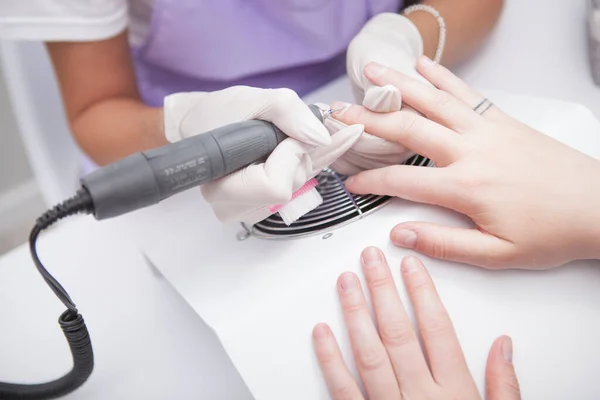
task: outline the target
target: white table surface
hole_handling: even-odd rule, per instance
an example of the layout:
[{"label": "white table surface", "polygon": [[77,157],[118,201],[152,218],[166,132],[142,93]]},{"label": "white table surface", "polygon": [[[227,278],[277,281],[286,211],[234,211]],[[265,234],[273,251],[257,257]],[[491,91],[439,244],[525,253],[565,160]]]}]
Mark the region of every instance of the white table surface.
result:
[{"label": "white table surface", "polygon": [[[167,283],[145,261],[121,230],[123,220],[112,220],[99,223],[91,217],[75,217],[66,220],[40,237],[39,252],[42,261],[72,296],[86,321],[90,333],[95,354],[95,370],[87,383],[68,397],[74,399],[190,399],[194,398],[231,399],[230,393],[249,394],[212,332]],[[71,368],[70,353],[56,319],[65,308],[47,287],[30,260],[28,248],[24,245],[0,259],[0,315],[3,321],[0,336],[0,381],[38,383],[59,377]]]},{"label": "white table surface", "polygon": [[[96,356],[96,368],[90,380],[69,398],[101,399],[162,398],[201,398],[216,399],[249,398],[250,394],[222,351],[214,335],[161,276],[155,273],[126,236],[124,227],[135,219],[135,215],[100,223],[89,217],[66,220],[42,236],[39,247],[42,260],[71,294],[88,322]],[[472,61],[459,70],[461,76],[477,86],[565,99],[585,104],[600,118],[600,89],[593,85],[587,62],[586,37],[584,18],[585,1],[540,0],[524,2],[507,0],[504,15],[488,46]],[[37,382],[55,378],[70,369],[69,351],[55,320],[64,309],[38,276],[25,245],[0,258],[0,314],[3,320],[0,342],[0,381]]]}]

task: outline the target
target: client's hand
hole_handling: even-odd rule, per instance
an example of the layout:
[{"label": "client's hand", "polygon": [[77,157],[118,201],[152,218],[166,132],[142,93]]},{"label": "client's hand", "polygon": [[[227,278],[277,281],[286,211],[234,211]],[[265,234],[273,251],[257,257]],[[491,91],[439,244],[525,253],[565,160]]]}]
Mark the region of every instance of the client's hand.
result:
[{"label": "client's hand", "polygon": [[401,144],[433,160],[438,168],[395,166],[361,173],[347,181],[348,190],[358,194],[367,193],[393,195],[414,201],[442,206],[469,216],[476,225],[472,230],[419,222],[403,222],[391,231],[391,239],[396,245],[414,249],[429,256],[491,268],[527,268],[538,269],[557,266],[575,259],[600,258],[600,162],[569,147],[513,119],[494,106],[481,115],[473,110],[483,97],[443,67],[421,57],[418,66],[420,73],[437,87],[430,86],[394,71],[370,63],[365,72],[373,83],[382,86],[393,84],[401,91],[404,100],[428,118],[402,111],[383,114],[372,112],[360,106],[351,106],[335,117],[347,124],[362,123],[370,133]]},{"label": "client's hand", "polygon": [[354,126],[328,131],[296,93],[288,89],[264,89],[242,86],[236,86],[214,92],[176,93],[165,98],[165,133],[168,140],[173,142],[229,124],[251,119],[259,119],[271,122],[290,137],[278,145],[265,162],[254,164],[201,187],[202,194],[222,222],[244,222],[251,225],[274,213],[273,206],[284,205],[292,199],[294,193],[324,168],[328,166],[353,145],[363,132],[363,126]]},{"label": "client's hand", "polygon": [[[437,293],[431,278],[421,262],[412,256],[402,261],[401,274],[413,305],[420,334],[424,345],[423,350],[398,294],[391,272],[380,249],[371,247],[364,250],[362,256],[363,270],[369,290],[377,323],[377,329],[373,322],[358,278],[352,272],[341,275],[337,285],[344,316],[348,329],[357,369],[369,399],[481,399],[478,390],[469,371],[461,348],[450,319]],[[321,369],[333,400],[353,400],[364,399],[363,394],[347,369],[333,334],[327,325],[319,324],[313,331],[314,346]],[[520,398],[519,387],[512,360],[512,340],[507,337],[500,337],[493,344],[489,354],[486,373],[486,398],[493,400],[511,400]]]}]

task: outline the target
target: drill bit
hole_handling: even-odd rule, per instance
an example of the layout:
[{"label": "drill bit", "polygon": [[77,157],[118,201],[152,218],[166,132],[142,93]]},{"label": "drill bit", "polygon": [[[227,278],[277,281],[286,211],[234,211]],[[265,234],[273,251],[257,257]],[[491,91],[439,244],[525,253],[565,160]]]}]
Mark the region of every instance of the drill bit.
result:
[{"label": "drill bit", "polygon": [[334,109],[330,108],[329,108],[325,110],[321,109],[321,111],[323,115],[323,120],[327,119],[327,118],[331,117],[332,114],[336,112],[342,111],[345,107],[342,107]]}]

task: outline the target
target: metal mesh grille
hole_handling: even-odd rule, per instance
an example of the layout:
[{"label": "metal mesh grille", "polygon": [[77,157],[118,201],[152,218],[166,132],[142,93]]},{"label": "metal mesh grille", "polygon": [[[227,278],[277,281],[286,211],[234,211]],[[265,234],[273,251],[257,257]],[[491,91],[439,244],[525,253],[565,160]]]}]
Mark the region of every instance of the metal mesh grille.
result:
[{"label": "metal mesh grille", "polygon": [[[288,239],[315,235],[350,223],[382,207],[392,199],[388,196],[368,195],[353,195],[346,190],[343,183],[347,177],[340,175],[327,168],[316,177],[319,183],[317,189],[323,198],[323,203],[318,207],[305,215],[288,227],[278,214],[274,214],[262,221],[249,228],[244,227],[251,236],[267,239]],[[432,166],[431,160],[416,154],[403,164],[417,166]]]}]

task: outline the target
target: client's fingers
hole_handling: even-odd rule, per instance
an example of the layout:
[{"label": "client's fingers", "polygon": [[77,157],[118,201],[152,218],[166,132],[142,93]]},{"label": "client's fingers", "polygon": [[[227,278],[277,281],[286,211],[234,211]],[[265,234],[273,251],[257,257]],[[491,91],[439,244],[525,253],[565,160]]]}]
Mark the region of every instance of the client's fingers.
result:
[{"label": "client's fingers", "polygon": [[399,89],[402,95],[403,103],[407,104],[423,114],[429,119],[436,121],[447,127],[460,133],[473,128],[480,123],[482,117],[452,95],[401,73],[375,63],[370,63],[365,70],[365,74],[370,81],[380,86],[392,84]]},{"label": "client's fingers", "polygon": [[[452,95],[472,109],[476,107],[484,98],[484,96],[464,82],[445,67],[432,61],[427,56],[423,56],[418,60],[417,67],[418,72],[440,90],[444,91]],[[506,115],[495,105],[485,112],[485,117],[489,119],[501,119]]]},{"label": "client's fingers", "polygon": [[369,247],[363,251],[361,257],[364,275],[368,286],[378,327],[379,335],[386,349],[392,364],[398,382],[404,394],[408,392],[418,393],[422,392],[424,388],[433,384],[433,380],[415,332],[412,326],[407,312],[403,305],[391,272],[384,255],[379,248]]},{"label": "client's fingers", "polygon": [[319,365],[331,396],[335,400],[362,400],[364,399],[358,386],[347,368],[336,340],[330,328],[325,324],[318,324],[313,331],[313,342]]},{"label": "client's fingers", "polygon": [[[412,110],[402,110],[398,112],[382,113],[375,113],[361,106],[347,104],[344,110],[334,114],[334,118],[347,125],[356,124],[362,124],[369,133],[392,142],[399,143],[407,148],[432,160],[440,167],[446,166],[462,156],[465,150],[464,139],[455,132],[421,116]],[[338,107],[339,103],[333,103],[332,108]]]},{"label": "client's fingers", "polygon": [[431,372],[435,381],[447,391],[457,394],[461,392],[461,396],[449,396],[453,398],[474,398],[474,396],[468,396],[467,393],[476,394],[477,390],[469,370],[451,320],[436,290],[431,277],[420,260],[414,257],[407,257],[402,260],[402,276],[409,296],[413,304],[418,326],[429,362]]},{"label": "client's fingers", "polygon": [[343,273],[338,280],[338,289],[342,310],[347,327],[353,351],[356,366],[369,398],[374,399],[396,399],[401,398],[396,377],[386,350],[373,323],[359,279],[354,273]]},{"label": "client's fingers", "polygon": [[391,166],[374,170],[365,171],[346,180],[346,186],[351,193],[358,194],[370,194],[394,196],[416,202],[439,205],[454,209],[458,204],[449,204],[452,200],[442,205],[441,199],[452,199],[452,189],[447,183],[445,169],[437,169],[402,165],[400,166]]},{"label": "client's fingers", "polygon": [[509,266],[510,258],[514,251],[514,244],[510,242],[479,230],[442,226],[433,223],[417,222],[406,222],[398,225],[392,229],[390,236],[393,243],[400,247],[413,249],[421,253],[434,258],[459,262],[489,268],[497,269]]},{"label": "client's fingers", "polygon": [[517,378],[512,360],[512,341],[510,337],[502,336],[494,342],[489,353],[486,370],[486,400],[521,400],[519,383]]}]

